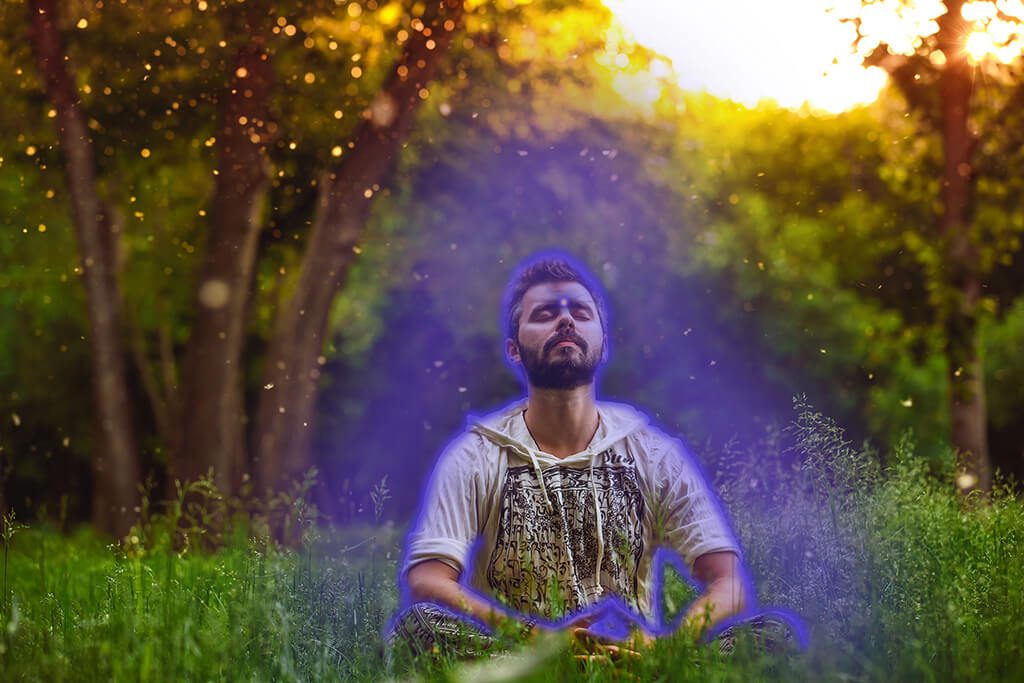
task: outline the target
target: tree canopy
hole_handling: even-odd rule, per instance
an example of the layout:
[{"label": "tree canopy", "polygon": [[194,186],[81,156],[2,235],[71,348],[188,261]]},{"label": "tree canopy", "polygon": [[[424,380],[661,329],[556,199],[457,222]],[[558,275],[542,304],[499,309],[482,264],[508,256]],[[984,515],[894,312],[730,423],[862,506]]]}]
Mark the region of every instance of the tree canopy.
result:
[{"label": "tree canopy", "polygon": [[[317,466],[320,507],[342,519],[358,515],[369,487],[386,475],[407,514],[435,455],[471,412],[482,412],[517,395],[516,377],[502,364],[499,313],[502,289],[516,262],[538,249],[558,247],[574,252],[603,279],[612,307],[612,360],[601,381],[604,395],[636,403],[696,444],[753,436],[788,415],[791,396],[804,393],[860,436],[891,446],[910,427],[935,465],[950,461],[949,357],[948,253],[935,232],[940,211],[944,147],[936,125],[936,44],[927,36],[909,54],[868,52],[875,61],[892,58],[893,86],[873,104],[832,117],[765,104],[753,108],[679,90],[664,59],[629,41],[599,2],[164,2],[29,3],[49,18],[67,60],[40,61],[40,42],[26,40],[32,16],[20,2],[2,4],[0,84],[9,95],[0,115],[0,200],[2,204],[0,370],[0,477],[7,504],[28,508],[68,506],[73,517],[86,517],[100,480],[95,461],[104,439],[95,399],[95,299],[83,285],[88,265],[74,208],[81,186],[68,171],[75,142],[88,142],[115,296],[123,315],[117,329],[139,474],[163,492],[212,468],[225,492],[263,494]],[[974,153],[970,236],[981,293],[974,311],[994,464],[1019,472],[1019,340],[1024,323],[1018,251],[1024,223],[1018,189],[1020,63],[977,63],[972,115],[980,134]],[[71,75],[74,97],[62,105],[46,73],[57,62]],[[88,135],[68,140],[62,121],[78,114]]]}]

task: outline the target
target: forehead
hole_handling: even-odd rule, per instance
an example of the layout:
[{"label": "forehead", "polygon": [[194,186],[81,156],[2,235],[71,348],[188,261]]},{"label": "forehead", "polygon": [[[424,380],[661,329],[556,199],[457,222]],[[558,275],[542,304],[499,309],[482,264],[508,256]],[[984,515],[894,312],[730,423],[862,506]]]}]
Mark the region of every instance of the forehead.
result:
[{"label": "forehead", "polygon": [[587,289],[579,282],[548,282],[532,286],[524,294],[522,301],[523,310],[528,311],[537,306],[552,303],[557,303],[563,299],[573,302],[585,303],[594,309],[595,302]]}]

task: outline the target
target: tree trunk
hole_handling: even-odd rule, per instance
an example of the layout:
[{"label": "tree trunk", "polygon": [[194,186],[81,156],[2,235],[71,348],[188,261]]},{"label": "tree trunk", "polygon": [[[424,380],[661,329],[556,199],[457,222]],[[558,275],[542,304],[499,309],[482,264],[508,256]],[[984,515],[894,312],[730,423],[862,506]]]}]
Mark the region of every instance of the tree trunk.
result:
[{"label": "tree trunk", "polygon": [[92,505],[93,522],[100,529],[118,536],[125,536],[136,518],[139,499],[140,468],[126,373],[126,362],[121,329],[121,301],[117,279],[116,250],[119,228],[111,207],[105,206],[97,191],[93,149],[57,25],[56,0],[32,0],[28,3],[30,40],[48,98],[56,112],[56,129],[65,160],[65,174],[72,203],[73,223],[79,250],[90,325],[90,345],[96,441],[92,447],[91,465],[94,481]]},{"label": "tree trunk", "polygon": [[973,194],[972,161],[975,143],[968,124],[973,74],[964,49],[969,26],[961,15],[962,0],[946,0],[947,13],[939,18],[939,46],[947,60],[941,76],[942,137],[944,164],[941,195],[943,210],[939,220],[939,231],[945,251],[944,300],[943,313],[946,335],[949,389],[953,446],[961,456],[962,472],[957,485],[965,492],[975,489],[991,490],[992,472],[988,449],[984,381],[979,351],[978,319],[981,284],[978,253],[970,238],[971,214]]},{"label": "tree trunk", "polygon": [[448,48],[463,13],[462,0],[432,0],[421,22],[416,22],[401,57],[372,104],[342,160],[321,178],[316,214],[299,275],[296,293],[279,313],[266,358],[263,387],[257,412],[254,467],[260,492],[274,490],[303,475],[312,463],[310,450],[325,333],[331,302],[343,285],[372,206],[372,197],[391,180],[401,146],[409,133],[420,104],[427,95],[426,88]]},{"label": "tree trunk", "polygon": [[240,28],[249,38],[236,55],[229,86],[220,101],[220,124],[217,140],[219,155],[208,243],[194,298],[195,315],[185,357],[181,392],[182,436],[180,452],[174,455],[174,477],[180,480],[195,480],[212,468],[215,485],[226,495],[237,491],[246,468],[242,362],[248,307],[269,177],[266,147],[275,127],[268,119],[273,72],[264,42],[266,14],[248,5]]}]

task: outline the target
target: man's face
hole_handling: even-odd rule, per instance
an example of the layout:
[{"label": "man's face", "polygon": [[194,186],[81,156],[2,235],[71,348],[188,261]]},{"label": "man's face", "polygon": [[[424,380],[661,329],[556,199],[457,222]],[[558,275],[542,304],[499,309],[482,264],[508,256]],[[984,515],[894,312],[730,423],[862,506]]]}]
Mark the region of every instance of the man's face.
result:
[{"label": "man's face", "polygon": [[553,282],[534,285],[523,296],[518,341],[509,339],[506,346],[511,359],[522,364],[531,385],[537,388],[567,390],[590,384],[602,359],[604,349],[602,325],[595,302],[585,287],[578,282]]}]

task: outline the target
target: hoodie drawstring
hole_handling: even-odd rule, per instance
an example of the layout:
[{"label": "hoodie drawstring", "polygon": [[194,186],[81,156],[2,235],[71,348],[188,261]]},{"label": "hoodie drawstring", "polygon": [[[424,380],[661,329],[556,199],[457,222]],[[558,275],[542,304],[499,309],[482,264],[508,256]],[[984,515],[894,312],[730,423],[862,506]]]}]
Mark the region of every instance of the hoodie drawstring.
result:
[{"label": "hoodie drawstring", "polygon": [[541,467],[533,449],[527,449],[536,475],[539,481],[541,491],[548,510],[549,512],[553,512],[554,508],[547,491],[543,474]]},{"label": "hoodie drawstring", "polygon": [[[605,551],[605,540],[603,530],[603,517],[600,505],[594,466],[595,465],[596,455],[588,447],[587,454],[589,458],[589,475],[596,522],[597,540],[597,545],[595,577],[598,595],[602,595],[604,591],[601,582],[601,572]],[[553,512],[554,508],[547,490],[542,469],[533,449],[528,449],[528,453],[540,486],[541,492],[549,512]]]},{"label": "hoodie drawstring", "polygon": [[596,521],[597,535],[596,578],[597,591],[599,595],[603,594],[603,587],[601,583],[601,575],[605,544],[603,529],[602,515],[598,497],[598,492],[594,469],[596,455],[588,449],[588,453],[590,456],[590,477]]}]

